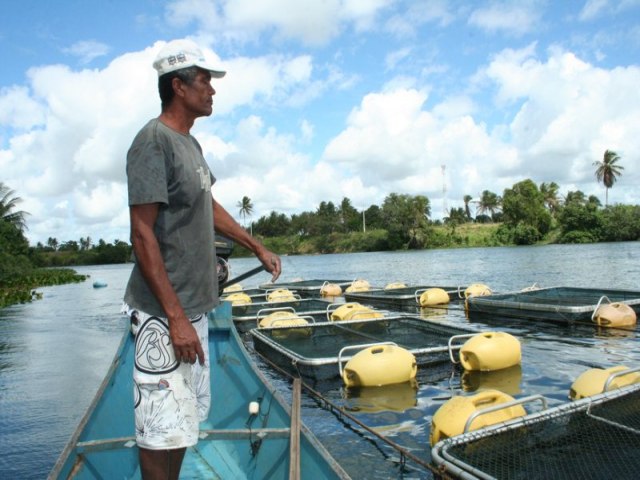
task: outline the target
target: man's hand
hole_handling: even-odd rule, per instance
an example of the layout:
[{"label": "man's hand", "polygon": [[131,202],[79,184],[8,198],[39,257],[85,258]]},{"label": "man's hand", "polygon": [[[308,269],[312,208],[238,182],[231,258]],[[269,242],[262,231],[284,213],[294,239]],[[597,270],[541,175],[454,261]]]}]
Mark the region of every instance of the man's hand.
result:
[{"label": "man's hand", "polygon": [[272,282],[275,282],[281,273],[281,260],[279,256],[264,248],[257,254],[257,257],[265,267],[268,272],[272,273]]},{"label": "man's hand", "polygon": [[180,362],[187,362],[193,364],[198,360],[202,366],[205,362],[205,355],[195,329],[187,317],[183,315],[174,319],[169,319],[169,331],[176,359]]}]

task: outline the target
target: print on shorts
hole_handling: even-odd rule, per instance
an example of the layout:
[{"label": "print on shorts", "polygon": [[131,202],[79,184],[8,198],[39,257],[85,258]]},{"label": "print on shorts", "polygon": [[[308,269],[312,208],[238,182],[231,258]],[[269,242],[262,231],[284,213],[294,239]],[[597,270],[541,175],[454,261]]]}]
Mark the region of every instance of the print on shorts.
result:
[{"label": "print on shorts", "polygon": [[168,325],[157,317],[150,317],[143,324],[138,331],[136,337],[136,345],[135,368],[141,372],[156,375],[168,373],[178,368],[179,362],[176,360],[174,350],[170,340]]}]

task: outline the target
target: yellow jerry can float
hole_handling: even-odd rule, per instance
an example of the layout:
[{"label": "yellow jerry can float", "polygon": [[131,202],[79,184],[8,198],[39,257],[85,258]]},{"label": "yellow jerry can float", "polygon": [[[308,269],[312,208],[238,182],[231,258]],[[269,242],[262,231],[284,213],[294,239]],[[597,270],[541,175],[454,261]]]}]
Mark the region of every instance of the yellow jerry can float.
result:
[{"label": "yellow jerry can float", "polygon": [[252,303],[252,299],[246,293],[240,292],[231,293],[223,299],[232,303],[232,305],[246,305]]},{"label": "yellow jerry can float", "polygon": [[341,373],[344,383],[348,387],[367,387],[388,385],[406,382],[416,378],[417,366],[415,357],[411,352],[394,344],[387,343],[367,346],[356,354],[348,361],[343,370],[340,361],[340,356],[345,349],[358,347],[346,347],[341,350],[339,357]]},{"label": "yellow jerry can float", "polygon": [[[497,390],[485,390],[471,396],[454,396],[442,405],[432,417],[430,436],[431,447],[440,441],[463,433],[468,419],[476,412],[505,403],[514,401],[513,397]],[[477,416],[469,426],[468,431],[475,430],[518,417],[526,415],[525,409],[520,405],[514,405],[488,413]]]},{"label": "yellow jerry can float", "polygon": [[288,289],[277,289],[268,293],[266,298],[268,302],[273,303],[277,302],[292,301],[296,300],[294,293]]},{"label": "yellow jerry can float", "polygon": [[353,281],[349,287],[344,291],[348,293],[355,292],[361,292],[370,290],[370,285],[368,281],[360,279],[358,279]]},{"label": "yellow jerry can float", "polygon": [[[570,387],[569,398],[572,400],[578,400],[587,397],[599,394],[604,392],[606,386],[606,391],[617,389],[622,387],[640,382],[640,375],[637,368],[632,369],[621,365],[605,369],[595,368],[587,370],[580,375],[578,377]],[[630,371],[626,374],[621,373]]]},{"label": "yellow jerry can float", "polygon": [[473,336],[460,348],[460,362],[465,370],[476,371],[492,371],[504,369],[521,363],[521,348],[519,340],[513,336],[505,332],[484,332]]},{"label": "yellow jerry can float", "polygon": [[421,307],[426,307],[439,305],[448,304],[450,300],[449,294],[443,289],[439,288],[429,288],[420,294],[418,302]]},{"label": "yellow jerry can float", "polygon": [[230,293],[242,291],[243,289],[242,285],[240,283],[236,283],[231,285],[230,285],[223,290],[223,293]]},{"label": "yellow jerry can float", "polygon": [[470,285],[465,289],[464,294],[464,298],[468,298],[471,296],[488,296],[492,294],[492,291],[487,285],[479,283],[475,283]]},{"label": "yellow jerry can float", "polygon": [[626,304],[617,302],[601,305],[594,311],[592,318],[593,322],[602,327],[627,327],[636,325],[637,321],[637,316],[633,308]]},{"label": "yellow jerry can float", "polygon": [[[303,327],[309,324],[307,320],[291,312],[285,311],[278,311],[270,314],[261,319],[259,323],[259,328],[282,327]],[[309,337],[311,334],[311,328],[282,328],[284,329],[274,331],[272,335],[274,339],[300,338]]]},{"label": "yellow jerry can float", "polygon": [[405,288],[406,286],[406,284],[401,282],[391,282],[384,287],[385,290],[390,290],[394,289]]},{"label": "yellow jerry can float", "polygon": [[342,295],[342,289],[339,284],[324,282],[320,289],[320,293],[322,297],[336,297]]},{"label": "yellow jerry can float", "polygon": [[350,302],[342,305],[330,314],[330,321],[344,321],[362,319],[379,318],[383,318],[383,314],[361,304],[356,302]]},{"label": "yellow jerry can float", "polygon": [[290,326],[301,326],[308,325],[308,321],[291,312],[285,311],[278,311],[270,314],[261,319],[259,323],[259,328]]}]

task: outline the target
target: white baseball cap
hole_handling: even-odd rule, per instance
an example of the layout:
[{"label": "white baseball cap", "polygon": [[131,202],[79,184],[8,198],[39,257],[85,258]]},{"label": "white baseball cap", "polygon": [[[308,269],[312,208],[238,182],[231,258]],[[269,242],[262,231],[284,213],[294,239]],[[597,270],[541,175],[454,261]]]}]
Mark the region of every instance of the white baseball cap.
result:
[{"label": "white baseball cap", "polygon": [[221,78],[225,76],[226,72],[212,67],[205,59],[201,49],[192,40],[183,39],[175,40],[169,42],[161,49],[153,63],[153,67],[158,71],[158,76],[181,69],[195,66],[210,72],[213,78]]}]

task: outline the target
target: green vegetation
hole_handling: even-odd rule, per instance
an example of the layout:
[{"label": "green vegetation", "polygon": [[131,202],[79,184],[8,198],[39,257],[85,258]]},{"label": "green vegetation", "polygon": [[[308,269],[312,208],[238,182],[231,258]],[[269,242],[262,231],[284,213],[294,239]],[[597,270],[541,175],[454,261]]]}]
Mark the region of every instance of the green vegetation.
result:
[{"label": "green vegetation", "polygon": [[[273,211],[250,224],[248,228],[272,250],[281,254],[341,253],[412,249],[472,247],[558,243],[583,243],[640,240],[640,205],[602,205],[596,196],[587,197],[582,191],[569,191],[563,199],[559,195],[559,186],[554,182],[535,184],[531,179],[525,179],[504,190],[502,196],[485,189],[476,202],[471,195],[463,195],[464,208],[452,208],[441,222],[430,220],[431,209],[430,200],[425,196],[390,193],[380,205],[372,205],[359,212],[346,197],[337,205],[330,201],[321,201],[316,210],[289,216]],[[117,240],[111,245],[101,240],[95,246],[89,237],[60,243],[56,238],[49,238],[46,245],[40,244],[30,248],[24,235],[26,212],[15,210],[21,200],[0,181],[0,306],[30,300],[36,286],[85,280],[70,270],[58,270],[42,267],[61,267],[77,265],[120,263],[129,261],[132,249],[128,243]],[[618,163],[621,157],[607,149],[602,162],[594,162],[596,178],[605,185],[607,193],[623,169]],[[254,208],[251,199],[245,195],[237,204],[244,223]],[[250,253],[236,245],[234,256],[246,256]]]},{"label": "green vegetation", "polygon": [[28,213],[16,209],[21,199],[15,196],[15,192],[8,187],[0,181],[0,308],[11,304],[27,302],[39,296],[33,289],[42,286],[84,281],[86,277],[68,269],[48,269],[36,268],[33,263],[34,253],[24,235],[26,224],[25,220]]}]

